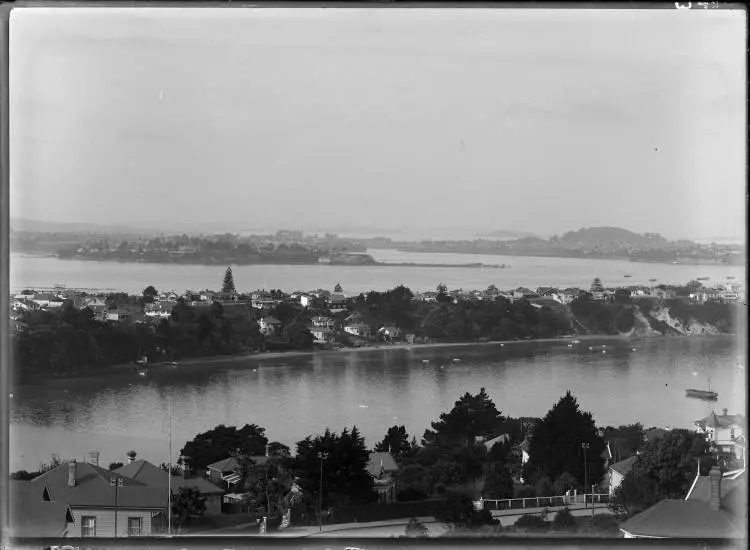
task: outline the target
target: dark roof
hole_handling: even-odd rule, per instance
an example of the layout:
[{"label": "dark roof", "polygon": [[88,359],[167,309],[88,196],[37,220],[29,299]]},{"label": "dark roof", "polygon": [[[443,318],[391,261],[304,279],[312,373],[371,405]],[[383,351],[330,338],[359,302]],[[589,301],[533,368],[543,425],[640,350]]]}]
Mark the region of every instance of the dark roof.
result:
[{"label": "dark roof", "polygon": [[[744,471],[739,475],[735,476],[724,474],[721,481],[721,491],[722,507],[731,500],[743,493],[742,487],[747,483]],[[685,500],[708,503],[710,498],[711,485],[709,475],[704,476],[699,476],[691,488]]]},{"label": "dark roof", "polygon": [[[239,467],[239,463],[236,457],[230,457],[219,461],[218,461],[207,466],[207,468],[223,472],[235,471]],[[269,457],[262,455],[246,457],[257,465],[262,465],[269,461]]]},{"label": "dark roof", "polygon": [[[76,486],[68,487],[68,464],[67,462],[33,479],[30,483],[40,486],[46,485],[53,500],[57,501],[66,502],[72,507],[80,506],[95,507],[114,507],[116,502],[119,507],[143,509],[160,509],[166,506],[168,499],[167,491],[160,488],[150,487],[135,480],[87,463],[79,462],[75,463],[75,472]],[[123,486],[117,488],[109,484],[112,478],[122,480]]]},{"label": "dark roof", "polygon": [[14,537],[61,537],[68,528],[68,524],[74,521],[72,513],[68,504],[62,501],[43,501],[43,486],[32,484],[28,481],[11,481],[9,494],[10,530]]},{"label": "dark roof", "polygon": [[379,477],[383,471],[386,472],[396,471],[399,467],[391,454],[386,452],[372,452],[366,467],[367,472],[374,477]]},{"label": "dark roof", "polygon": [[685,500],[666,499],[629,519],[619,526],[621,530],[636,536],[674,538],[704,538],[729,537],[735,533],[736,527],[731,521],[727,513],[723,511],[711,509],[708,503]]},{"label": "dark roof", "polygon": [[267,324],[281,324],[281,321],[271,316],[263,316],[265,317],[261,317],[261,322],[262,321]]},{"label": "dark roof", "polygon": [[631,470],[637,458],[635,455],[620,461],[610,466],[610,469],[624,476]]},{"label": "dark roof", "polygon": [[[149,486],[158,487],[169,489],[169,479],[167,473],[151,463],[140,458],[132,463],[115,470],[115,472],[127,477],[129,477]],[[186,478],[179,476],[172,476],[171,486],[174,493],[181,488],[195,488],[202,494],[223,494],[224,490],[205,479],[199,477],[193,478]]]},{"label": "dark roof", "polygon": [[734,427],[744,427],[745,421],[744,416],[740,414],[734,415],[718,415],[713,411],[708,416],[695,422],[695,425],[704,428],[715,428],[728,429]]}]

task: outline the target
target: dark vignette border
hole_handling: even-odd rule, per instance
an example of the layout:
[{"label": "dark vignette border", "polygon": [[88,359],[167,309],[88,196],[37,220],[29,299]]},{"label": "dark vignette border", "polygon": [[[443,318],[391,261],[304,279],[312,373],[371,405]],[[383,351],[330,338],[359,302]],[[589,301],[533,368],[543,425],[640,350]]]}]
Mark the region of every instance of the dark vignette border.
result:
[{"label": "dark vignette border", "polygon": [[[173,548],[186,550],[194,548],[239,549],[263,549],[295,547],[313,550],[331,550],[335,548],[358,550],[403,547],[449,548],[470,546],[481,547],[509,546],[527,549],[553,546],[569,548],[610,546],[636,548],[670,547],[703,549],[747,547],[747,539],[638,539],[501,537],[497,538],[462,538],[456,537],[419,540],[400,538],[277,538],[253,536],[155,538],[140,538],[136,545],[124,539],[95,539],[84,545],[77,539],[11,539],[9,520],[9,469],[10,443],[9,439],[11,371],[8,306],[6,298],[10,290],[9,250],[10,216],[9,189],[10,185],[9,130],[9,53],[10,17],[13,8],[55,7],[62,8],[90,7],[107,8],[272,8],[391,8],[406,9],[439,7],[469,9],[624,9],[631,10],[654,9],[664,10],[689,9],[708,9],[699,2],[521,2],[430,1],[368,0],[355,2],[337,1],[233,1],[165,0],[158,1],[112,0],[101,2],[90,0],[68,1],[36,0],[0,3],[0,140],[0,549],[35,550],[67,542],[73,546],[89,549]],[[747,11],[747,5],[737,2],[719,2],[710,9]],[[748,222],[747,206],[750,201],[750,191],[746,191],[746,229]],[[737,325],[743,329],[747,328],[747,314]],[[747,116],[746,112],[746,139],[747,143]]]}]

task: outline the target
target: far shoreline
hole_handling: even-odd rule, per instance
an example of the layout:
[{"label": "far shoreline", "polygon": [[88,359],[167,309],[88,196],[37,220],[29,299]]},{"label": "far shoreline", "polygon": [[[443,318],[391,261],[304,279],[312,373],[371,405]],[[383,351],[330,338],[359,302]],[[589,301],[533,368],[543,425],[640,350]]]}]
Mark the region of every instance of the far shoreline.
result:
[{"label": "far shoreline", "polygon": [[[62,383],[90,379],[97,380],[126,376],[132,372],[145,368],[157,372],[172,372],[179,373],[183,366],[188,372],[208,371],[220,365],[245,363],[249,367],[265,360],[314,356],[332,356],[352,353],[382,351],[409,351],[425,349],[460,348],[487,346],[518,346],[555,343],[568,344],[576,340],[582,345],[591,342],[615,341],[620,342],[649,342],[668,339],[731,337],[735,335],[721,333],[715,334],[631,335],[627,334],[609,335],[600,334],[594,335],[575,335],[568,338],[564,337],[480,342],[441,342],[422,344],[414,344],[402,343],[347,347],[336,350],[321,349],[300,351],[295,350],[272,352],[262,352],[188,358],[176,361],[177,365],[176,370],[169,366],[169,362],[156,362],[143,366],[132,363],[121,364],[104,367],[97,367],[50,379]],[[44,385],[26,383],[13,386],[18,390],[36,388]]]}]

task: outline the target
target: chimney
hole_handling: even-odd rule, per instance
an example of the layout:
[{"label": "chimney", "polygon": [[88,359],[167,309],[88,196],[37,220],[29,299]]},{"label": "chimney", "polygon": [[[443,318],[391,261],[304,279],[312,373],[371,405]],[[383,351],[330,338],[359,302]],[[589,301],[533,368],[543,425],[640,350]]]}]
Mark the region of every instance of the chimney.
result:
[{"label": "chimney", "polygon": [[133,450],[131,450],[126,453],[128,464],[130,464],[134,462],[136,458],[136,452]]},{"label": "chimney", "polygon": [[728,412],[728,409],[727,408],[723,408],[722,410],[723,416],[727,416]]},{"label": "chimney", "polygon": [[68,483],[67,483],[69,487],[74,487],[76,484],[76,459],[74,458],[68,461]]},{"label": "chimney", "polygon": [[99,452],[97,451],[92,451],[88,453],[87,458],[87,463],[95,466],[99,466]]},{"label": "chimney", "polygon": [[709,505],[712,510],[720,511],[721,489],[721,480],[722,474],[718,467],[713,467],[709,473],[710,483],[710,492]]}]

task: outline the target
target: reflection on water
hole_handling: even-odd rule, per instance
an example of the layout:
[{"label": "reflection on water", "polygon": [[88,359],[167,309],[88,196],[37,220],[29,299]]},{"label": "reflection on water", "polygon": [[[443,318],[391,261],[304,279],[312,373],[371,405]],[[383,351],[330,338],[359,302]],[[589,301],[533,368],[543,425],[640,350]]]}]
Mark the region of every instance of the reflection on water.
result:
[{"label": "reflection on water", "polygon": [[[120,375],[104,380],[67,380],[14,390],[11,432],[12,469],[33,468],[53,452],[68,456],[83,456],[88,449],[100,449],[103,461],[120,460],[131,446],[153,462],[167,461],[170,401],[173,413],[172,424],[174,454],[197,433],[221,423],[232,425],[254,422],[266,428],[269,438],[290,445],[310,434],[329,428],[336,431],[356,425],[372,446],[393,423],[403,424],[417,440],[439,414],[450,409],[461,394],[485,388],[505,415],[543,415],[566,390],[573,391],[583,408],[592,412],[598,425],[640,422],[647,426],[689,427],[713,407],[744,410],[744,371],[737,366],[741,348],[731,338],[663,338],[636,342],[608,341],[605,354],[584,344],[569,349],[566,343],[525,343],[463,347],[335,353],[221,363],[201,370],[199,366],[158,373],[146,379]],[[684,398],[687,387],[707,387],[708,379],[721,398],[715,405]]]}]

